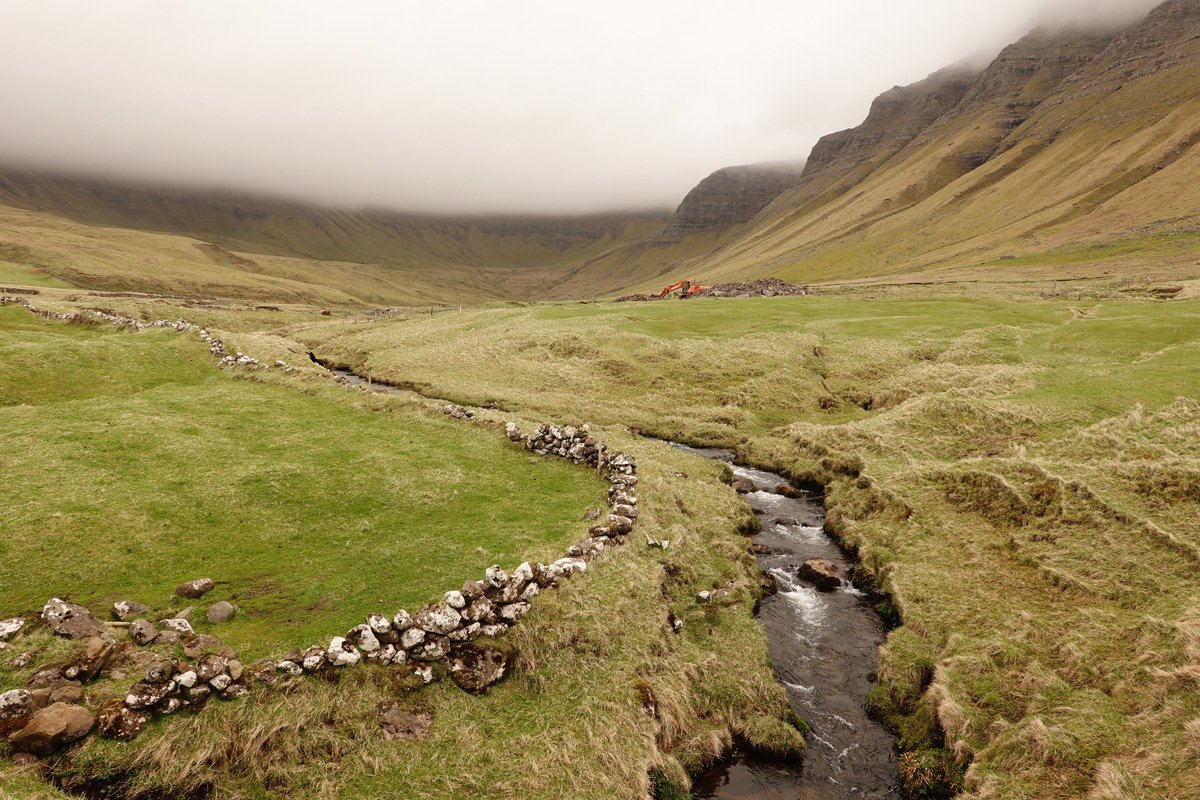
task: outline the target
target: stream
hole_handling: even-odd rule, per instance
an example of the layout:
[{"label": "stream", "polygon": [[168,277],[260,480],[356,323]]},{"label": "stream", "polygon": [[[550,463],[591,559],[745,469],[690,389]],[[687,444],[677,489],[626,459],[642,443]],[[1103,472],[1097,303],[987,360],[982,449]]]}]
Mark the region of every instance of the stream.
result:
[{"label": "stream", "polygon": [[[722,763],[694,780],[692,797],[696,800],[876,800],[901,797],[893,736],[867,714],[864,701],[873,687],[878,648],[886,636],[883,625],[863,594],[845,581],[837,591],[821,592],[796,577],[797,570],[808,558],[821,557],[835,564],[843,574],[849,574],[850,562],[823,530],[824,507],[806,495],[798,499],[785,498],[773,490],[788,480],[773,473],[734,465],[730,451],[670,443],[676,448],[700,457],[728,462],[737,479],[752,480],[757,490],[743,496],[763,525],[751,541],[769,547],[773,554],[756,556],[759,566],[775,576],[779,592],[762,600],[757,617],[766,634],[770,657],[794,711],[809,724],[808,749],[800,770],[742,756]],[[331,370],[355,385],[369,382],[348,370]],[[396,394],[412,394],[406,390],[375,383],[371,386]]]},{"label": "stream", "polygon": [[846,582],[836,591],[821,592],[796,577],[797,570],[808,558],[819,557],[832,562],[846,575],[851,564],[823,530],[824,507],[808,496],[793,500],[774,493],[774,488],[788,481],[773,473],[732,465],[733,455],[725,450],[672,445],[696,456],[728,462],[737,478],[752,480],[757,491],[743,496],[762,524],[762,531],[751,540],[772,549],[773,555],[757,555],[758,565],[775,576],[779,592],[762,600],[757,618],[766,633],[771,660],[794,710],[807,722],[811,730],[802,768],[795,770],[743,757],[724,763],[695,780],[692,798],[730,800],[814,800],[900,798],[893,736],[866,714],[866,695],[873,688],[878,649],[885,636],[883,625],[863,594]]}]

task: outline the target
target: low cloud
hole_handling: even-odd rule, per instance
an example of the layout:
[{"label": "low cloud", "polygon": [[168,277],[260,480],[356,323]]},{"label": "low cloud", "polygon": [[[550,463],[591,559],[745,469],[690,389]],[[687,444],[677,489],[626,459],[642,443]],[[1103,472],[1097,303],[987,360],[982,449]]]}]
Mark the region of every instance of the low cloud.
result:
[{"label": "low cloud", "polygon": [[672,207],[705,174],[730,164],[803,158],[820,135],[859,123],[875,95],[969,56],[994,53],[1035,25],[1085,19],[1132,23],[1154,3],[1110,0],[1017,0],[983,7],[954,0],[846,0],[836,3],[800,3],[778,0],[564,3],[545,0],[458,0],[446,4],[385,0],[164,3],[159,0],[60,0],[54,3],[0,0],[7,36],[0,54],[0,94],[6,114],[0,159],[38,166],[156,181],[284,194],[329,203],[439,212],[576,212],[619,208]]}]

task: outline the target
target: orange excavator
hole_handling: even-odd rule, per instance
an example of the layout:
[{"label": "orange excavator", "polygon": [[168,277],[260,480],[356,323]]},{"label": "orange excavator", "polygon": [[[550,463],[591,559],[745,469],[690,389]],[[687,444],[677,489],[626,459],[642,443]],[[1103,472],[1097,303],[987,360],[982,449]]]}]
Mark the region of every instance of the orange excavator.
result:
[{"label": "orange excavator", "polygon": [[675,291],[682,290],[682,296],[688,296],[705,290],[711,288],[710,286],[703,286],[692,282],[688,280],[684,280],[665,287],[663,290],[651,296],[655,297],[662,298]]}]

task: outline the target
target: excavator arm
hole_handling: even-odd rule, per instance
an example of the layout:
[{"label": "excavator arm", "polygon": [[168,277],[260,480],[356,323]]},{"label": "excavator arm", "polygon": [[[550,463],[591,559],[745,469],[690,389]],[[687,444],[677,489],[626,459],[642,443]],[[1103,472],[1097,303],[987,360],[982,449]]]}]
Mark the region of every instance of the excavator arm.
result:
[{"label": "excavator arm", "polygon": [[702,286],[686,280],[669,285],[658,293],[651,296],[662,298],[674,291],[682,289],[684,295],[691,295],[705,290],[711,288],[710,286]]}]

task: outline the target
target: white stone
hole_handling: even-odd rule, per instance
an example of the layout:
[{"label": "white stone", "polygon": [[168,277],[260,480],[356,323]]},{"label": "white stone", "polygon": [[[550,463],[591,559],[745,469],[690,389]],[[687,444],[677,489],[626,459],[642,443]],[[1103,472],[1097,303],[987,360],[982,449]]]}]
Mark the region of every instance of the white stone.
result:
[{"label": "white stone", "polygon": [[587,563],[581,559],[570,557],[557,560],[552,566],[559,567],[564,575],[569,576],[578,573],[586,572],[587,567]]},{"label": "white stone", "polygon": [[498,565],[493,565],[485,570],[485,583],[492,588],[500,588],[506,584],[509,578],[508,574]]},{"label": "white stone", "polygon": [[12,638],[25,624],[25,620],[20,618],[7,619],[9,620],[0,621],[0,641],[4,641]]},{"label": "white stone", "polygon": [[233,679],[227,674],[222,673],[216,676],[209,681],[210,686],[217,691],[223,691],[231,684]]},{"label": "white stone", "polygon": [[412,619],[406,610],[400,609],[394,616],[392,622],[393,627],[396,631],[403,632],[413,627]]},{"label": "white stone", "polygon": [[190,635],[194,633],[192,626],[188,620],[179,618],[161,620],[160,625],[165,629],[174,631],[182,635]]},{"label": "white stone", "polygon": [[361,657],[359,650],[342,637],[334,637],[327,651],[327,657],[332,665],[337,667],[352,666],[358,663]]},{"label": "white stone", "polygon": [[538,584],[531,581],[526,587],[520,598],[523,602],[529,602],[540,593],[540,588]]},{"label": "white stone", "polygon": [[527,583],[533,580],[533,570],[531,564],[528,562],[524,562],[514,570],[511,577],[517,579],[522,583]]},{"label": "white stone", "polygon": [[412,649],[423,643],[425,639],[425,631],[419,628],[412,627],[401,634],[401,646],[406,650]]},{"label": "white stone", "polygon": [[459,610],[465,608],[467,604],[466,600],[460,591],[453,590],[445,593],[444,598],[445,603],[452,608]]},{"label": "white stone", "polygon": [[433,682],[434,678],[434,673],[431,665],[426,664],[415,667],[414,672],[423,679],[425,684],[429,684]]},{"label": "white stone", "polygon": [[295,677],[301,675],[303,672],[303,667],[295,662],[288,660],[284,660],[277,664],[278,669],[286,674],[286,675]]},{"label": "white stone", "polygon": [[359,625],[350,631],[347,637],[347,640],[364,652],[371,652],[380,649],[380,644],[377,638],[368,625]]},{"label": "white stone", "polygon": [[507,622],[513,623],[518,619],[528,613],[531,607],[529,603],[525,602],[518,602],[502,606],[499,612],[499,616]]},{"label": "white stone", "polygon": [[191,688],[195,686],[197,681],[197,676],[196,672],[192,670],[189,670],[175,677],[175,679],[179,686],[186,688]]},{"label": "white stone", "polygon": [[367,619],[367,624],[375,634],[385,634],[392,630],[392,624],[383,614],[371,614]]}]

